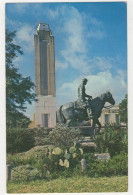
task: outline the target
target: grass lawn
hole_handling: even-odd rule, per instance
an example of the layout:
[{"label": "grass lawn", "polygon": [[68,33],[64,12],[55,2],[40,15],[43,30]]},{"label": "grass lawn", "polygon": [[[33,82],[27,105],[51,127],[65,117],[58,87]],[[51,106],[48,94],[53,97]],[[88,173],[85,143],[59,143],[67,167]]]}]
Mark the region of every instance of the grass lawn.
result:
[{"label": "grass lawn", "polygon": [[54,180],[48,181],[44,180],[40,180],[24,183],[15,183],[9,182],[7,186],[7,193],[53,193],[68,193],[91,192],[127,192],[128,188],[128,177],[126,176],[117,177],[113,177],[89,178],[85,176],[78,176],[80,177],[64,178],[59,178]]}]

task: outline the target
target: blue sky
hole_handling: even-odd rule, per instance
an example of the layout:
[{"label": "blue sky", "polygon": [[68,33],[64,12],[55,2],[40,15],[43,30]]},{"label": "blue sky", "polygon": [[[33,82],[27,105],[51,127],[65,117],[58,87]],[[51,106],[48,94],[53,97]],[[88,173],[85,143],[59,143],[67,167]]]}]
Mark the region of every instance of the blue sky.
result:
[{"label": "blue sky", "polygon": [[[20,45],[25,54],[17,58],[14,63],[19,69],[23,76],[31,76],[33,82],[35,78],[34,65],[34,34],[36,33],[36,29],[39,22],[43,22],[49,24],[53,35],[55,39],[55,56],[56,78],[56,101],[57,107],[60,105],[70,101],[73,101],[77,99],[77,88],[82,78],[86,77],[88,79],[88,83],[86,87],[86,92],[94,97],[99,95],[107,90],[111,91],[117,104],[121,102],[127,92],[127,7],[126,3],[116,2],[93,3],[87,2],[89,3],[15,3],[17,4],[10,3],[6,4],[6,27],[11,31],[17,30],[16,37],[14,41],[15,43]],[[34,108],[34,103],[31,107],[28,104],[27,115],[31,117],[33,116]]]}]

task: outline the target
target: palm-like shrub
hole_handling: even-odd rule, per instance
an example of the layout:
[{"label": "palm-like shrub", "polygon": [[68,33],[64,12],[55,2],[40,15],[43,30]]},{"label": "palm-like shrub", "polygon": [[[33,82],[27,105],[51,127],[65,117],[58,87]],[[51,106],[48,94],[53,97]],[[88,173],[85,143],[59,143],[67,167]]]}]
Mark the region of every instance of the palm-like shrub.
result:
[{"label": "palm-like shrub", "polygon": [[95,141],[95,142],[97,146],[97,151],[101,153],[102,152],[109,152],[111,156],[114,156],[116,154],[120,154],[121,151],[123,151],[127,152],[128,148],[128,136],[127,131],[119,126],[120,125],[112,124],[114,125],[110,125],[106,126],[104,131],[101,135],[97,135]]}]

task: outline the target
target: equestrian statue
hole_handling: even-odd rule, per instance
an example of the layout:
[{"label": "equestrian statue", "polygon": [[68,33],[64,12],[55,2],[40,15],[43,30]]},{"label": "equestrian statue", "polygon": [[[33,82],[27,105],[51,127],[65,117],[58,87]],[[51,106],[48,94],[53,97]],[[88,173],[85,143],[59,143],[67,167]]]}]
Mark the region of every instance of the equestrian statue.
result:
[{"label": "equestrian statue", "polygon": [[85,78],[84,78],[78,88],[78,97],[77,101],[71,102],[68,103],[60,106],[57,111],[57,122],[65,125],[70,126],[76,122],[77,120],[80,122],[84,121],[88,121],[91,119],[92,119],[91,136],[92,137],[94,137],[94,130],[97,123],[98,127],[98,133],[99,133],[101,128],[101,124],[98,119],[101,116],[102,110],[106,102],[111,103],[109,104],[114,105],[115,103],[115,101],[110,92],[108,91],[93,99],[92,100],[92,96],[86,94],[85,89],[85,85],[87,84],[88,80]]}]

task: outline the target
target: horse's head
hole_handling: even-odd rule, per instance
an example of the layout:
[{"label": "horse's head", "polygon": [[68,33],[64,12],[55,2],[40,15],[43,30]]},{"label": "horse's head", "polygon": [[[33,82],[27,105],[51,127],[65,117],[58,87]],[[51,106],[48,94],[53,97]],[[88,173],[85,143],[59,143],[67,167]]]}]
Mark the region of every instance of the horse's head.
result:
[{"label": "horse's head", "polygon": [[105,101],[113,105],[115,104],[115,101],[112,95],[108,90],[104,95]]}]

